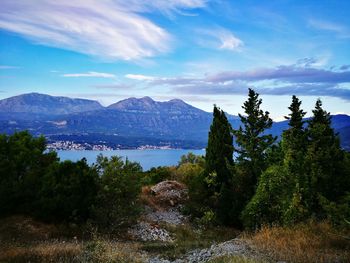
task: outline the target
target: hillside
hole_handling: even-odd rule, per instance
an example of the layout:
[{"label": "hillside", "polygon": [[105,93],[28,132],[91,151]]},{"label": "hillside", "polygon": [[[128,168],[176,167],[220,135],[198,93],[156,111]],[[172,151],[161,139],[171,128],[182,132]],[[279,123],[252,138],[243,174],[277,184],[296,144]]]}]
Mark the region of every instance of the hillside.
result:
[{"label": "hillside", "polygon": [[97,110],[102,108],[102,106],[99,102],[91,100],[83,99],[74,99],[66,97],[49,96],[44,94],[34,93],[29,93],[21,95],[12,97],[6,99],[0,100],[0,112],[3,113],[15,115],[15,116],[20,118],[21,114],[39,114],[53,116],[51,115],[56,115],[67,114],[86,111],[93,110]]},{"label": "hillside", "polygon": [[[102,141],[112,146],[119,145],[123,147],[132,148],[147,144],[159,146],[165,145],[182,148],[201,148],[205,147],[210,124],[212,120],[212,114],[192,106],[178,99],[163,102],[155,101],[151,97],[135,98],[129,98],[115,103],[105,108],[95,100],[75,99],[63,97],[57,97],[41,94],[31,93],[0,100],[0,132],[10,134],[18,130],[29,130],[36,135],[44,134],[51,141],[64,140],[76,141],[78,136],[80,142],[98,143]],[[350,126],[350,117],[346,115],[334,115],[332,125],[340,135],[343,147],[350,150],[349,130]],[[274,136],[280,136],[283,130],[288,127],[288,121],[274,123],[270,131]],[[239,117],[227,114],[229,121],[234,128],[238,128],[240,124]]]}]

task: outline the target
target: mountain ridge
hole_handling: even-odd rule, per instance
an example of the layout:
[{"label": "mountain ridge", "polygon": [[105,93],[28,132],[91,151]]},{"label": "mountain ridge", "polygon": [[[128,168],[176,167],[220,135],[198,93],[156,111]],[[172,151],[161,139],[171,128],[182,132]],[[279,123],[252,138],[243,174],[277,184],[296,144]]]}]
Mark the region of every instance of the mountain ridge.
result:
[{"label": "mountain ridge", "polygon": [[98,101],[85,99],[72,98],[61,96],[53,96],[45,94],[37,93],[33,92],[19,95],[0,100],[0,112],[19,113],[26,112],[24,113],[47,114],[54,115],[74,113],[77,112],[81,112],[89,110],[95,110],[100,109],[103,107]]},{"label": "mountain ridge", "polygon": [[[158,141],[179,141],[184,145],[196,145],[196,147],[205,147],[206,145],[209,128],[212,121],[212,114],[197,108],[179,99],[174,99],[162,102],[156,101],[149,97],[136,98],[134,97],[122,100],[105,107],[93,100],[77,99],[50,96],[45,94],[30,93],[5,99],[0,101],[0,132],[10,134],[19,130],[28,130],[35,135],[43,134],[50,139],[71,136],[75,138],[85,136],[88,141],[93,133],[94,142],[99,137],[109,140],[115,136],[127,139],[123,141],[139,140],[145,143],[153,144]],[[332,115],[332,126],[339,134],[344,148],[350,149],[350,139],[348,133],[350,129],[350,115]],[[279,137],[284,129],[288,129],[288,120],[280,122],[274,122],[272,127],[268,132]],[[241,122],[237,116],[226,114],[229,121],[234,128],[238,128]],[[26,103],[17,97],[29,99]],[[53,108],[50,107],[50,101],[54,101]],[[17,107],[8,107],[16,103]],[[117,143],[124,143],[121,138]],[[14,103],[8,103],[12,99]],[[39,111],[45,109],[44,113]]]}]

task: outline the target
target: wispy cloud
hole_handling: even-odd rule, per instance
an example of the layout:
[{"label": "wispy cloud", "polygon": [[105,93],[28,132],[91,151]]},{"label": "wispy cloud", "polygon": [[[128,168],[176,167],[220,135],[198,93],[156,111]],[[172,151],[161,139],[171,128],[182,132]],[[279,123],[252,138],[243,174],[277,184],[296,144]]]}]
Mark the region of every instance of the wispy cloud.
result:
[{"label": "wispy cloud", "polygon": [[350,71],[343,71],[339,72],[335,71],[320,69],[308,67],[299,67],[295,65],[282,65],[275,68],[264,68],[241,72],[239,71],[231,71],[221,72],[207,77],[206,80],[209,82],[215,82],[217,83],[235,80],[255,81],[266,80],[277,80],[295,83],[339,83],[350,82]]},{"label": "wispy cloud", "polygon": [[76,1],[64,0],[57,1],[43,0],[30,1],[12,0],[1,0],[0,28],[17,33],[31,40],[36,43],[71,50],[109,60],[136,60],[157,55],[169,51],[171,44],[171,37],[168,32],[145,17],[141,13],[156,9],[166,13],[177,12],[183,9],[201,8],[205,6],[206,1],[202,0],[143,1],[139,0],[124,1],[120,0],[109,0],[105,1],[93,0]]},{"label": "wispy cloud", "polygon": [[[317,60],[312,58],[298,60],[297,64],[289,65],[281,65],[274,68],[263,68],[244,71],[232,71],[220,72],[199,78],[192,78],[179,76],[177,77],[158,77],[148,78],[150,86],[166,86],[179,94],[246,94],[248,87],[256,89],[260,94],[277,95],[291,95],[324,96],[338,97],[346,100],[350,100],[350,71],[347,65],[340,67],[338,71],[322,69],[313,67],[314,64],[317,64]],[[138,80],[144,80],[142,77]]]},{"label": "wispy cloud", "polygon": [[91,71],[90,72],[84,73],[75,73],[63,74],[60,76],[65,77],[86,77],[103,78],[116,78],[116,75],[108,73],[95,72]]},{"label": "wispy cloud", "polygon": [[19,69],[19,67],[15,66],[4,65],[0,65],[0,69]]},{"label": "wispy cloud", "polygon": [[321,30],[333,32],[337,34],[339,36],[345,38],[350,38],[350,30],[346,26],[342,25],[341,24],[323,20],[311,19],[309,21],[309,26],[310,26],[316,29]]},{"label": "wispy cloud", "polygon": [[136,80],[147,81],[155,80],[156,78],[157,77],[144,75],[138,74],[127,74],[126,73],[125,78]]},{"label": "wispy cloud", "polygon": [[215,27],[209,30],[207,29],[203,30],[203,29],[198,30],[199,34],[199,38],[198,42],[202,45],[208,47],[208,46],[212,48],[224,50],[239,51],[241,51],[241,48],[244,44],[244,42],[233,34],[232,32],[224,28],[220,27]]},{"label": "wispy cloud", "polygon": [[120,3],[125,5],[133,10],[137,12],[147,12],[157,10],[166,15],[173,18],[175,14],[188,15],[194,15],[194,13],[187,13],[190,11],[197,8],[206,8],[208,0],[169,0],[165,1],[161,0],[146,1],[138,0],[130,0],[126,3],[125,1],[121,0]]}]

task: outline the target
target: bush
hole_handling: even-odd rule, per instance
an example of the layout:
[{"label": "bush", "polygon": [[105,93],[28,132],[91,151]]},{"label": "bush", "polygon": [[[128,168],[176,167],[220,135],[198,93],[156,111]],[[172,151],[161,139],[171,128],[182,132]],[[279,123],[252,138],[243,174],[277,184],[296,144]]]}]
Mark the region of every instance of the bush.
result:
[{"label": "bush", "polygon": [[15,133],[10,136],[4,135],[0,135],[0,215],[2,216],[17,213],[25,213],[30,214],[37,209],[37,200],[43,175],[47,172],[48,167],[53,163],[58,161],[56,153],[45,153],[46,145],[45,137],[33,138],[28,131]]},{"label": "bush", "polygon": [[281,223],[284,212],[289,204],[290,196],[290,192],[289,190],[291,187],[287,170],[282,166],[272,166],[265,171],[261,176],[258,187],[255,194],[243,211],[241,217],[244,225],[249,228],[257,228],[264,224]]},{"label": "bush", "polygon": [[94,220],[100,228],[100,230],[108,229],[109,232],[115,232],[122,228],[127,226],[134,222],[139,214],[140,210],[138,199],[141,188],[140,180],[142,171],[142,167],[137,162],[131,162],[127,160],[124,162],[121,157],[113,156],[109,159],[101,155],[97,157],[97,162],[94,168],[97,170],[100,176],[99,181],[99,187],[96,204],[93,210],[94,214]]},{"label": "bush", "polygon": [[165,180],[170,179],[172,176],[173,171],[168,167],[162,166],[158,166],[160,167],[153,167],[148,171],[143,174],[141,182],[142,182],[142,185],[153,185]]},{"label": "bush", "polygon": [[86,162],[86,158],[77,162],[65,161],[61,163],[56,163],[52,165],[47,173],[43,177],[41,189],[39,195],[40,205],[40,209],[37,213],[42,218],[51,221],[57,221],[80,222],[86,221],[90,216],[91,208],[95,202],[97,191],[97,174],[96,170],[90,168]]},{"label": "bush", "polygon": [[204,171],[204,166],[201,165],[196,163],[197,164],[191,163],[184,163],[179,166],[176,171],[176,179],[186,184],[186,185],[189,184],[192,179],[200,174]]}]

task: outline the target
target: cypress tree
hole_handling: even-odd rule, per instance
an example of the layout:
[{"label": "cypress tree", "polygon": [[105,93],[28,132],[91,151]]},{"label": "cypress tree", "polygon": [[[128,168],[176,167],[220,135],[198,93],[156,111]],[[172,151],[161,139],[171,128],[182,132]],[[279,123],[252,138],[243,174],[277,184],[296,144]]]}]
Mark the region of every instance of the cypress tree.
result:
[{"label": "cypress tree", "polygon": [[232,180],[233,154],[233,138],[231,134],[231,126],[226,117],[224,112],[214,105],[213,115],[213,119],[208,138],[208,144],[206,150],[206,154],[205,158],[206,162],[205,173],[205,180],[209,188],[209,205],[220,223],[225,224],[230,224],[232,220]]},{"label": "cypress tree", "polygon": [[206,174],[216,173],[216,190],[220,190],[221,184],[229,182],[231,177],[231,172],[229,166],[233,164],[233,139],[231,133],[231,126],[226,117],[224,112],[214,105],[213,116],[213,121],[209,131],[208,142],[205,159],[206,163]]}]

